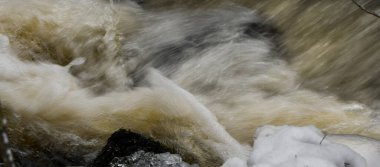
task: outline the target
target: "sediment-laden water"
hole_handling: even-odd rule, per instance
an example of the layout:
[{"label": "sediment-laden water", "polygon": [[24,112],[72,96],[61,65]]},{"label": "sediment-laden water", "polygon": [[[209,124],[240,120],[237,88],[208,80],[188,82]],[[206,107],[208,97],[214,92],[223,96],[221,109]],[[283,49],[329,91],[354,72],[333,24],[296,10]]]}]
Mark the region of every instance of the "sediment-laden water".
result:
[{"label": "sediment-laden water", "polygon": [[6,117],[9,121],[8,128],[11,143],[16,153],[38,159],[63,159],[60,163],[73,165],[89,163],[105,143],[110,134],[120,128],[125,128],[154,139],[177,152],[186,162],[209,166],[219,165],[231,157],[247,158],[253,142],[253,135],[258,127],[265,125],[293,125],[297,126],[314,125],[329,134],[355,134],[380,139],[379,99],[380,95],[380,47],[378,42],[380,22],[379,18],[365,12],[349,1],[253,0],[215,1],[182,0],[120,1],[82,0],[0,0],[0,97]]}]

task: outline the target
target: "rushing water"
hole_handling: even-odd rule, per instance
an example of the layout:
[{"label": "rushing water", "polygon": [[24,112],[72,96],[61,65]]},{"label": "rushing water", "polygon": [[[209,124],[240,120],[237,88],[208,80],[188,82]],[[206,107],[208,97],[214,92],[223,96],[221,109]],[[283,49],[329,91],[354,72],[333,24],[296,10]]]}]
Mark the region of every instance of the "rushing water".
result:
[{"label": "rushing water", "polygon": [[9,133],[12,144],[19,148],[20,154],[33,154],[38,151],[50,157],[59,154],[70,160],[77,159],[89,161],[105,142],[108,135],[120,128],[126,128],[153,138],[176,150],[186,160],[204,165],[216,165],[231,157],[246,157],[252,143],[252,137],[257,127],[268,124],[281,125],[288,124],[301,126],[312,124],[329,133],[363,135],[380,140],[379,102],[380,94],[380,47],[378,42],[380,22],[378,18],[362,11],[355,4],[342,0],[333,1],[271,0],[237,0],[233,2],[189,0],[185,1],[157,0],[132,2],[128,1],[60,0],[0,0],[0,59],[0,99],[4,104],[9,122]]}]

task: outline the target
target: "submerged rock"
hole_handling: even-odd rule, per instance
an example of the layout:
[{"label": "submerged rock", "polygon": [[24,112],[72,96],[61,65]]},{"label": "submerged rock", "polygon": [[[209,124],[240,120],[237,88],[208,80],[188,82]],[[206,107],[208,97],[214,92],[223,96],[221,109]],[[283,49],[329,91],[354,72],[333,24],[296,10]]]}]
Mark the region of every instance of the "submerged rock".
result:
[{"label": "submerged rock", "polygon": [[40,166],[46,167],[67,166],[83,166],[104,167],[108,166],[115,167],[196,167],[194,165],[190,165],[183,161],[181,157],[177,154],[170,154],[175,152],[150,138],[145,137],[141,135],[124,129],[120,129],[112,134],[109,138],[106,144],[101,151],[97,154],[96,158],[90,158],[91,160],[87,161],[85,156],[77,156],[62,152],[56,152],[48,149],[44,150],[39,150],[27,149],[25,150],[13,148],[13,152],[15,156],[15,162],[17,166],[33,167]]},{"label": "submerged rock", "polygon": [[82,157],[75,157],[66,155],[63,153],[55,152],[51,152],[47,150],[40,151],[28,150],[12,149],[13,153],[15,157],[15,162],[16,166],[25,167],[47,167],[68,166],[85,166],[85,163]]}]

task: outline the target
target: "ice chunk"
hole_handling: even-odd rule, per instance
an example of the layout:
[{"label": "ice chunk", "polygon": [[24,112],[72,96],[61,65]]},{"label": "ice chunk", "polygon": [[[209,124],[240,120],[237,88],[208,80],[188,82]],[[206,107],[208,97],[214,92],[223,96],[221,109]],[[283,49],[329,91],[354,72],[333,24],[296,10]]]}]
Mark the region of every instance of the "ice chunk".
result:
[{"label": "ice chunk", "polygon": [[318,129],[312,126],[301,127],[287,126],[265,126],[256,130],[256,139],[255,139],[253,151],[247,163],[240,159],[236,158],[232,158],[227,160],[222,167],[307,167],[375,167],[378,163],[380,159],[380,144],[378,141],[362,137],[350,135],[332,135],[327,137]]},{"label": "ice chunk", "polygon": [[304,166],[313,167],[342,167],[346,166],[355,167],[366,167],[366,160],[360,155],[344,145],[331,142],[323,137],[325,136],[320,130],[312,126],[301,127],[285,126],[265,126],[258,129],[256,135],[256,139],[254,145],[254,149],[248,162],[249,166],[258,167],[306,167]]},{"label": "ice chunk", "polygon": [[380,142],[374,139],[368,138],[363,136],[353,135],[330,135],[325,138],[331,141],[332,141],[343,144],[349,147],[361,155],[366,159],[367,163],[367,167],[379,167],[380,157]]}]

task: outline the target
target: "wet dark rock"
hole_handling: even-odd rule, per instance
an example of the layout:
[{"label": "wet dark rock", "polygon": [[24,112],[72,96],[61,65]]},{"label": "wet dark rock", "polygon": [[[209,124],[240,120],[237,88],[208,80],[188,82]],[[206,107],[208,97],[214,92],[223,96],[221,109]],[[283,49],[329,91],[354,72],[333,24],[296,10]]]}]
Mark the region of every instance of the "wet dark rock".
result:
[{"label": "wet dark rock", "polygon": [[141,135],[124,129],[120,129],[112,134],[108,140],[106,145],[98,155],[93,162],[91,166],[98,167],[102,167],[109,166],[112,160],[116,157],[123,157],[130,156],[136,152],[141,151],[155,153],[155,154],[162,153],[171,152],[171,150],[157,142],[149,138],[145,137]]},{"label": "wet dark rock", "polygon": [[271,38],[277,37],[275,36],[279,34],[279,33],[277,29],[273,27],[269,24],[265,24],[260,22],[252,22],[254,23],[247,24],[246,28],[244,32],[245,35],[247,35],[252,38],[258,38],[262,37]]},{"label": "wet dark rock", "polygon": [[110,166],[111,167],[198,167],[198,165],[190,165],[185,162],[183,162],[181,157],[177,154],[164,153],[156,154],[149,152],[139,151],[129,156],[123,157],[116,157],[111,161]]}]

